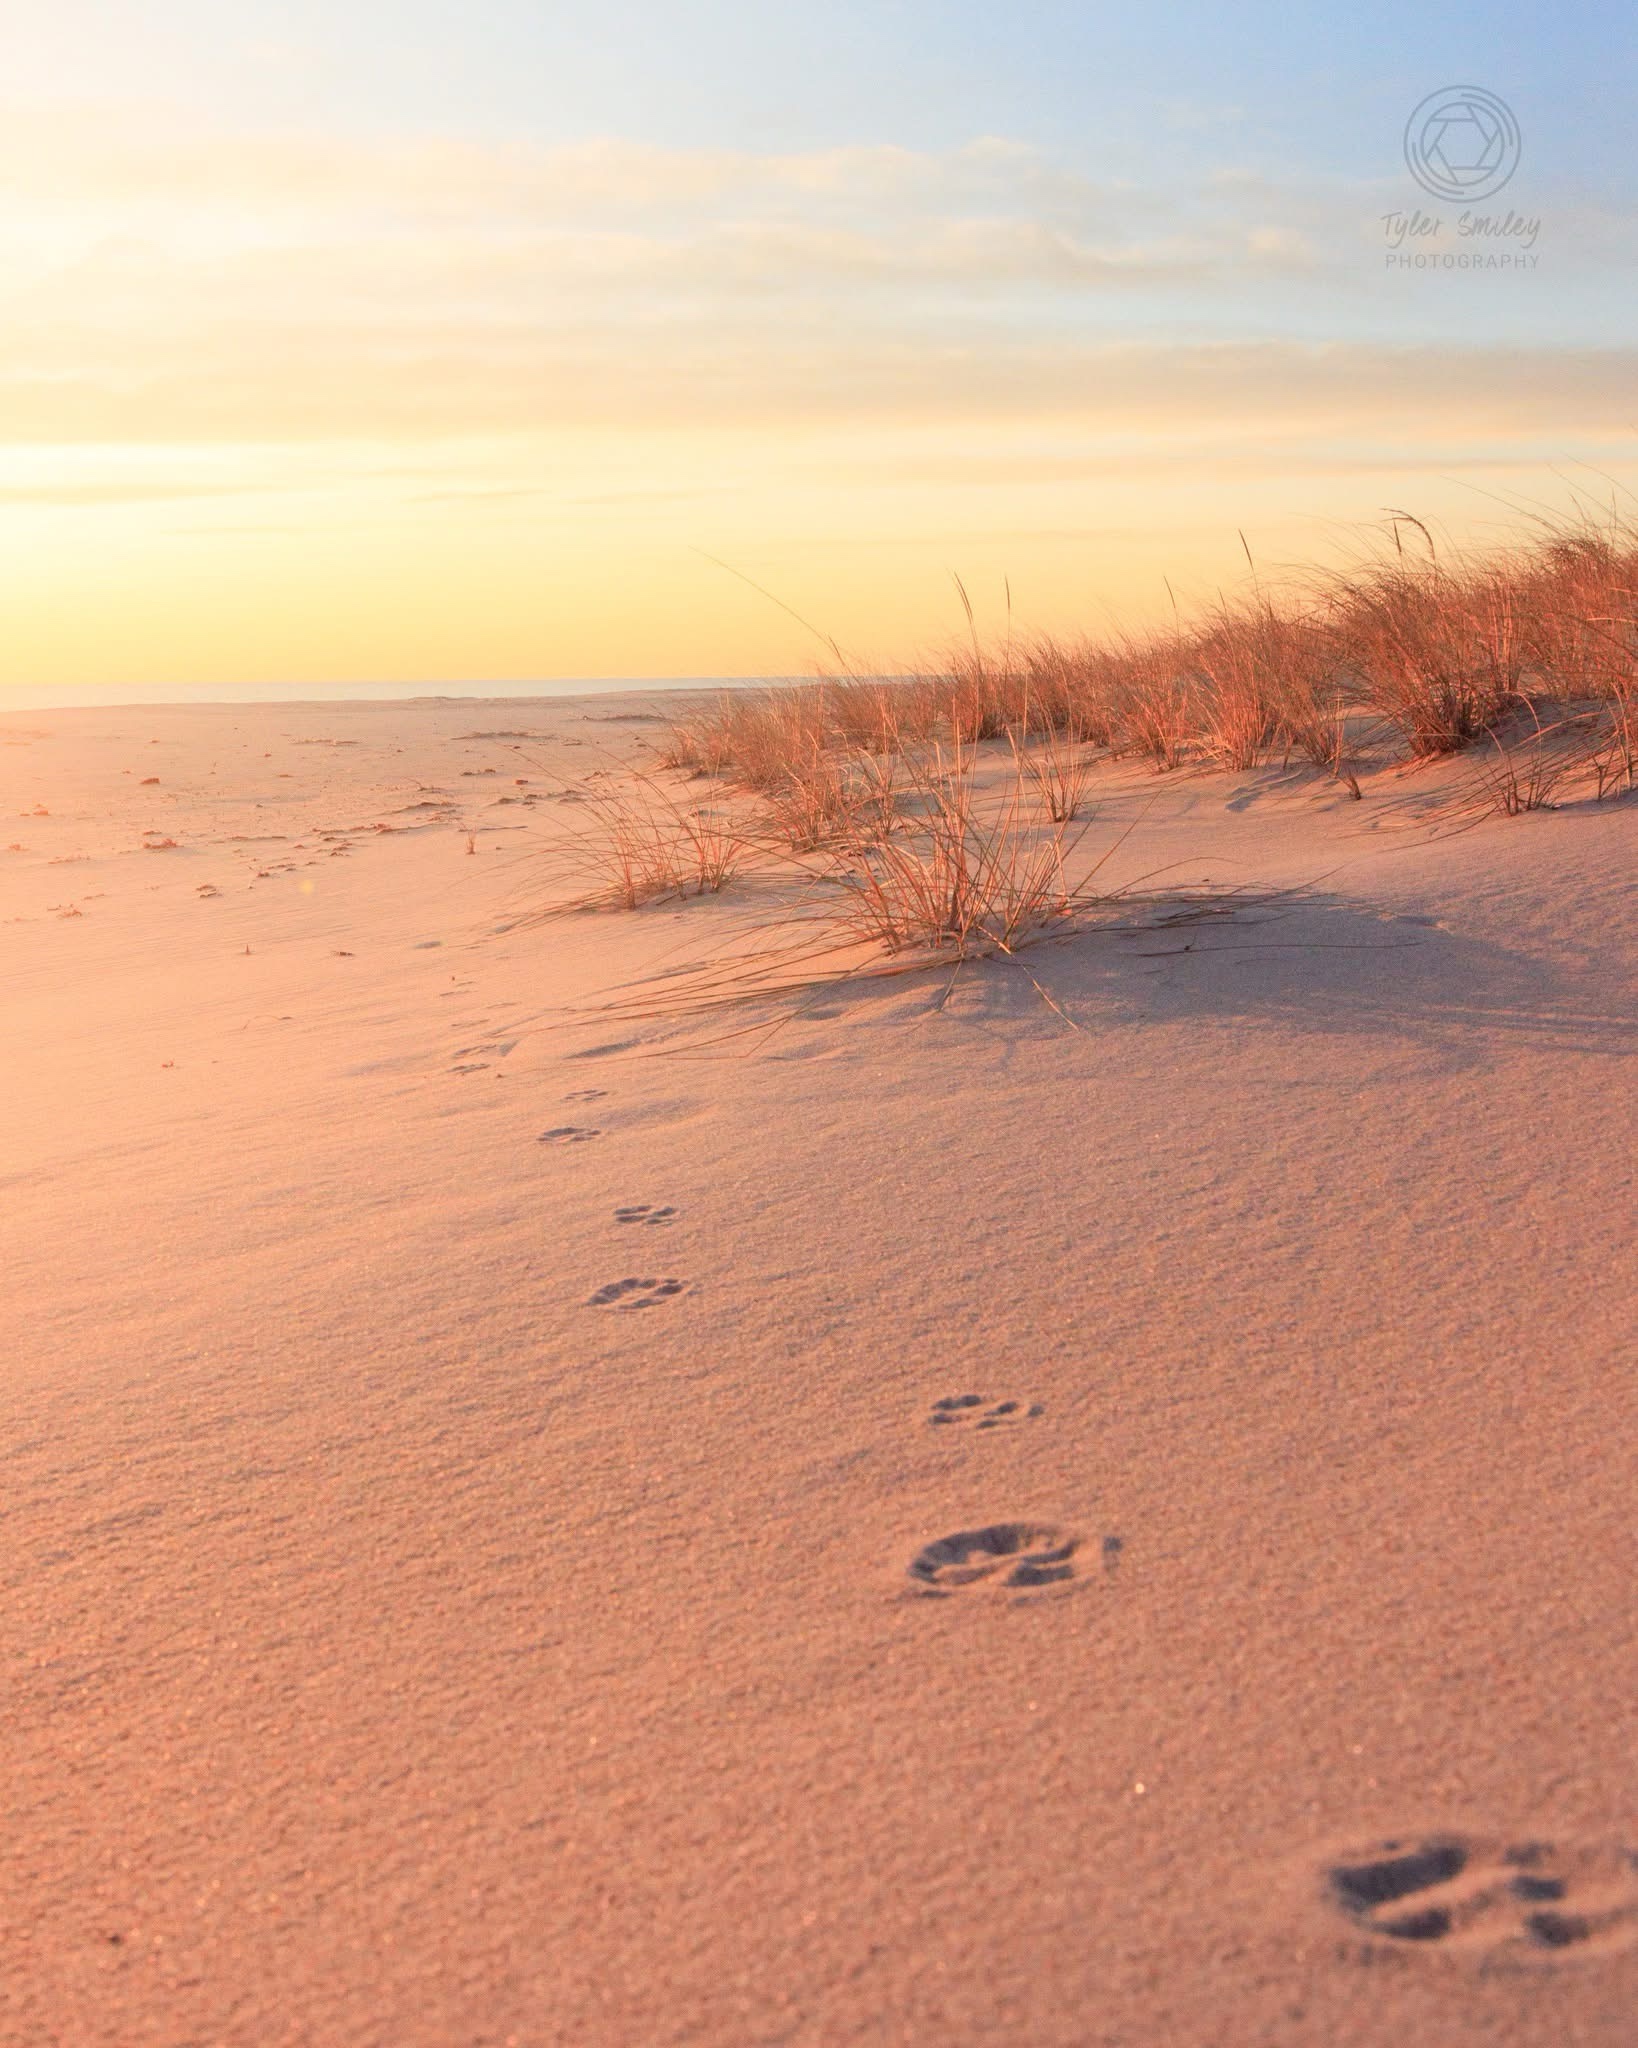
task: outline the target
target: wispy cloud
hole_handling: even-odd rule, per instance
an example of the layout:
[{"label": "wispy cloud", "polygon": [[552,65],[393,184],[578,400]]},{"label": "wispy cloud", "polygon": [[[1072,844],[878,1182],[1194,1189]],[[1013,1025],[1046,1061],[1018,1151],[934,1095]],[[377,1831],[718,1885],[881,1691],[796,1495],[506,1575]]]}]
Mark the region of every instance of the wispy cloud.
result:
[{"label": "wispy cloud", "polygon": [[304,438],[526,431],[599,423],[651,427],[902,416],[1170,420],[1217,417],[1226,407],[1330,430],[1393,410],[1472,434],[1586,426],[1624,416],[1633,358],[1625,349],[1186,343],[1153,335],[1157,319],[1199,328],[1202,311],[1334,270],[1339,249],[1314,195],[1287,195],[1264,176],[1227,171],[1186,207],[1098,188],[1022,143],[987,137],[939,154],[881,145],[785,154],[669,149],[613,140],[566,148],[165,132],[120,118],[0,122],[0,273],[0,433],[14,442]]},{"label": "wispy cloud", "polygon": [[353,416],[446,429],[505,415],[533,421],[619,405],[650,418],[658,391],[686,412],[721,409],[719,366],[752,360],[748,405],[787,391],[793,378],[857,380],[863,407],[901,385],[901,365],[977,318],[999,326],[1002,368],[1031,330],[1063,323],[1083,302],[1119,324],[1118,301],[1215,285],[1236,290],[1314,262],[1314,247],[1295,229],[1222,204],[1185,210],[1094,185],[1023,144],[989,136],[939,154],[883,145],[782,154],[667,149],[614,139],[567,148],[172,132],[122,117],[20,115],[0,125],[0,430],[22,438],[337,431]]},{"label": "wispy cloud", "polygon": [[[920,562],[942,603],[953,549],[991,548],[1009,572],[1045,549],[1067,594],[1084,595],[1089,533],[1123,591],[1135,572],[1111,534],[1144,532],[1142,561],[1159,562],[1166,537],[1221,526],[1232,568],[1246,491],[1274,514],[1276,482],[1355,477],[1354,503],[1375,508],[1389,472],[1502,469],[1562,449],[1597,460],[1630,438],[1638,347],[1517,339],[1475,317],[1396,342],[1360,250],[1382,196],[1228,163],[1190,189],[1144,194],[1093,180],[1024,141],[982,136],[945,151],[882,145],[765,153],[608,139],[571,146],[204,130],[117,110],[0,117],[0,523],[35,592],[0,657],[92,674],[106,654],[79,596],[94,559],[122,593],[106,634],[130,645],[132,619],[151,622],[153,665],[191,633],[193,673],[222,672],[221,638],[234,603],[282,672],[333,673],[289,593],[307,589],[320,622],[348,607],[372,672],[438,672],[712,666],[723,643],[710,623],[686,653],[669,620],[699,604],[697,543],[765,550],[853,581],[872,637],[886,637],[908,601],[877,585],[884,556]],[[433,670],[414,598],[453,576],[464,595]],[[538,559],[547,545],[559,562],[553,655],[537,651]],[[1631,225],[1593,220],[1587,245],[1618,252]],[[747,666],[767,643],[761,615],[736,629]],[[1230,108],[1188,122],[1237,142]],[[199,603],[201,560],[223,614]],[[469,650],[477,616],[490,653]]]},{"label": "wispy cloud", "polygon": [[0,361],[0,437],[15,444],[227,441],[232,443],[531,434],[560,430],[777,429],[796,434],[833,423],[1059,422],[1140,432],[1171,432],[1233,418],[1247,429],[1303,429],[1319,438],[1381,429],[1437,429],[1447,440],[1616,431],[1630,421],[1638,350],[1257,343],[1160,347],[1000,335],[970,323],[944,323],[937,334],[856,320],[753,324],[737,334],[678,318],[658,337],[609,333],[594,324],[498,323],[478,333],[458,323],[329,322],[323,328],[271,318],[200,321],[171,356],[162,343],[83,361],[72,375],[27,362]]}]

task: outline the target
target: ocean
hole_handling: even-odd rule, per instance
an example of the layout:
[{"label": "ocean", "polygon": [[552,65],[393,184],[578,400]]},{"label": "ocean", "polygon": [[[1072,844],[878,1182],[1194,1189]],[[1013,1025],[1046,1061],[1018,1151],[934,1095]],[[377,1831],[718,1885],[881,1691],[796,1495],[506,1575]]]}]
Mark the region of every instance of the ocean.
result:
[{"label": "ocean", "polygon": [[636,691],[737,689],[812,681],[810,676],[558,678],[524,681],[480,681],[443,683],[436,687],[393,681],[316,684],[242,683],[63,685],[15,685],[0,687],[0,714],[79,708],[257,703],[332,705],[351,702],[426,702],[511,699],[545,699]]}]

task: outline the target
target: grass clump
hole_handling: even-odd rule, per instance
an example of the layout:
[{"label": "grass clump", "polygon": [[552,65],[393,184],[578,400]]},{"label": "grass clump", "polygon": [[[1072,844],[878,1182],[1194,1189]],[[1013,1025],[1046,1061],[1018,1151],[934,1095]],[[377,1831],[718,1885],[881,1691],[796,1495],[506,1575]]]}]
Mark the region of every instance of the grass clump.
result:
[{"label": "grass clump", "polygon": [[1069,916],[1076,900],[1065,882],[1065,861],[1072,847],[1064,819],[1053,820],[1031,796],[1031,779],[1018,753],[1016,770],[999,802],[980,806],[975,788],[976,742],[958,738],[936,746],[908,771],[909,805],[896,830],[869,836],[850,834],[836,848],[824,878],[839,891],[838,929],[891,956],[913,952],[958,959],[993,950],[1012,951],[1023,939]]},{"label": "grass clump", "polygon": [[845,832],[860,795],[860,761],[897,762],[936,746],[949,758],[992,741],[1027,750],[1020,757],[1053,823],[1075,818],[1095,751],[1145,761],[1159,774],[1207,766],[1242,774],[1266,763],[1305,761],[1359,795],[1359,750],[1395,752],[1411,766],[1482,748],[1485,776],[1496,772],[1495,750],[1524,719],[1553,734],[1553,786],[1612,798],[1638,787],[1638,533],[1617,518],[1542,520],[1522,544],[1500,554],[1464,559],[1408,513],[1398,513],[1342,570],[1272,591],[1253,571],[1250,597],[1218,599],[1192,622],[1177,610],[1168,628],[1077,639],[1015,638],[1010,621],[997,644],[986,645],[958,579],[968,636],[932,671],[898,679],[839,673],[811,683],[729,692],[678,719],[662,763],[718,779],[766,802],[775,838],[797,850],[817,848]]},{"label": "grass clump", "polygon": [[556,875],[570,890],[551,907],[558,911],[597,909],[633,910],[653,902],[719,894],[745,863],[753,844],[741,821],[727,808],[689,803],[653,775],[641,771],[616,777],[600,770],[575,792],[587,815],[585,823],[572,830],[552,854]]}]

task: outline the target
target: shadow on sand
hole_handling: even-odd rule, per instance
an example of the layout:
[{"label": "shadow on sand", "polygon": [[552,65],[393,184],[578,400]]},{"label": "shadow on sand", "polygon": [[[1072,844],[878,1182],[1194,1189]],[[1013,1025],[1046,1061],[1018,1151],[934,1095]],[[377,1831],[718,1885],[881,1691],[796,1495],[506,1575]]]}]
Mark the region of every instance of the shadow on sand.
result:
[{"label": "shadow on sand", "polygon": [[1182,1023],[1245,1030],[1266,1027],[1339,1038],[1384,1038],[1418,1048],[1448,1071],[1484,1064],[1509,1043],[1609,1057],[1638,1051],[1638,1019],[1606,976],[1356,902],[1311,895],[1232,911],[1200,922],[1086,930],[1042,940],[1018,953],[882,977],[865,975],[771,998],[734,1013],[692,1018],[680,1036],[797,1058],[822,1050],[800,1027],[845,1022],[850,1032],[918,1025],[935,1015],[1008,1038]]}]

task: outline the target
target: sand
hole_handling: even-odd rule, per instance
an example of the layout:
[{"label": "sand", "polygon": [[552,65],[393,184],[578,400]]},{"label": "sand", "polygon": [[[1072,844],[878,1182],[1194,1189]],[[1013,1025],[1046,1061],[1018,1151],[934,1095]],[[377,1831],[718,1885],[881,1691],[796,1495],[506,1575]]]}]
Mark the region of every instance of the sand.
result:
[{"label": "sand", "polygon": [[1102,776],[1098,830],[1140,819],[1119,863],[1310,891],[1271,920],[1042,946],[1029,963],[1075,1031],[1007,964],[833,992],[768,1035],[599,1016],[607,992],[742,930],[756,896],[524,926],[570,782],[644,737],[640,700],[14,713],[0,721],[5,1120],[2,2041],[28,2048],[432,2048],[432,2044],[1385,2044],[1630,2044],[1638,2027],[1633,1221],[1637,808],[1586,806],[1439,835],[1386,774],[1355,804],[1302,778]]}]

